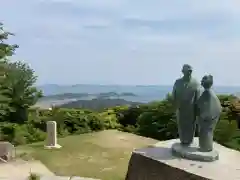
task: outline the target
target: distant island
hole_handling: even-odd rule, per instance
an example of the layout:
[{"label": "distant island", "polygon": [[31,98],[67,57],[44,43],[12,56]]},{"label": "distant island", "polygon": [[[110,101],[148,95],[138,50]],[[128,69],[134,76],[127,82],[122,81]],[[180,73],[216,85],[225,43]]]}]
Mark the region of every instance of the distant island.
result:
[{"label": "distant island", "polygon": [[58,94],[54,95],[44,96],[40,99],[40,101],[47,100],[59,100],[72,99],[76,99],[88,96],[90,95],[87,93],[64,93],[62,94]]},{"label": "distant island", "polygon": [[126,105],[136,105],[140,104],[137,102],[133,102],[125,100],[124,101],[124,97],[136,97],[137,95],[133,93],[127,92],[120,93],[112,92],[108,92],[106,93],[98,93],[94,94],[86,93],[65,93],[53,95],[45,96],[40,99],[34,106],[46,109],[44,108],[49,108],[53,106],[57,107],[70,108],[83,108],[95,110],[99,110],[115,106]]},{"label": "distant island", "polygon": [[90,97],[95,98],[119,98],[124,96],[128,96],[136,97],[137,95],[133,93],[129,92],[118,93],[114,92],[108,92],[106,93],[91,94],[89,93],[65,93],[53,95],[45,96],[40,99],[40,101],[53,100],[59,100],[74,99],[78,99]]},{"label": "distant island", "polygon": [[[95,103],[94,99],[111,101],[119,100],[117,101],[125,100],[126,102],[122,101],[122,105],[127,104],[131,104],[131,102],[136,102],[147,103],[152,101],[161,100],[165,98],[168,93],[172,91],[172,86],[141,86],[107,85],[88,85],[80,84],[76,85],[48,85],[38,86],[38,89],[43,91],[45,96],[40,99],[33,107],[45,108],[49,108],[53,106],[58,106],[68,104],[75,101],[84,100],[84,105],[86,100]],[[217,94],[236,94],[239,98],[240,94],[240,87],[233,87],[217,86],[213,88]],[[88,106],[92,107],[91,105]]]},{"label": "distant island", "polygon": [[108,92],[106,93],[99,93],[97,96],[97,97],[102,98],[116,97],[129,96],[136,97],[137,95],[133,93],[129,92],[120,93],[112,92]]},{"label": "distant island", "polygon": [[87,100],[79,100],[67,103],[58,106],[56,107],[67,108],[81,108],[95,110],[100,111],[98,110],[103,110],[103,109],[112,107],[125,105],[134,106],[139,105],[144,103],[136,102],[127,101],[123,99],[101,99],[95,98],[97,99]]}]

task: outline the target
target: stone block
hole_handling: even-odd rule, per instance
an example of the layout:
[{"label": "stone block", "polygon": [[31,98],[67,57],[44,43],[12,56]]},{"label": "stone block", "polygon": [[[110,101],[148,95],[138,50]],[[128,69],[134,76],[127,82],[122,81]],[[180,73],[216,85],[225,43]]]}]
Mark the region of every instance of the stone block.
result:
[{"label": "stone block", "polygon": [[0,177],[0,180],[29,180],[25,177],[21,177],[17,176],[18,177],[14,176],[12,177]]},{"label": "stone block", "polygon": [[66,176],[41,176],[40,180],[70,180],[70,177]]},{"label": "stone block", "polygon": [[15,154],[14,151],[15,153],[15,149],[13,145],[9,142],[0,141],[0,159],[1,157],[0,161],[3,160],[3,161],[7,161],[13,158],[14,158]]},{"label": "stone block", "polygon": [[83,177],[71,177],[71,180],[99,180],[101,179],[96,179]]},{"label": "stone block", "polygon": [[229,180],[240,180],[240,152],[227,148],[216,143],[214,143],[214,147],[219,153],[219,160],[211,162],[206,162],[190,160],[175,156],[172,153],[172,145],[179,142],[178,138],[173,140],[165,141],[160,142],[150,147],[135,150],[132,154],[131,158],[129,162],[128,171],[126,176],[126,180]]}]

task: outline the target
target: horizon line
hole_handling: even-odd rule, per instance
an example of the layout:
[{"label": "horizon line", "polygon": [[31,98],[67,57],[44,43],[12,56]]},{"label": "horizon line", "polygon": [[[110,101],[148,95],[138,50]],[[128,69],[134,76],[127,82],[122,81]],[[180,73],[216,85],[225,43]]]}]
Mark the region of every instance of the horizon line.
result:
[{"label": "horizon line", "polygon": [[[103,84],[91,83],[87,84],[89,83],[69,84],[61,84],[49,83],[45,83],[47,84],[42,84],[36,85],[37,87],[42,86],[51,86],[49,85],[56,86],[76,86],[80,85],[95,86],[127,86],[136,87],[141,86],[145,87],[156,86],[164,86],[166,87],[173,86],[173,84]],[[240,89],[240,85],[217,85],[219,84],[212,86],[214,87],[239,87]]]}]

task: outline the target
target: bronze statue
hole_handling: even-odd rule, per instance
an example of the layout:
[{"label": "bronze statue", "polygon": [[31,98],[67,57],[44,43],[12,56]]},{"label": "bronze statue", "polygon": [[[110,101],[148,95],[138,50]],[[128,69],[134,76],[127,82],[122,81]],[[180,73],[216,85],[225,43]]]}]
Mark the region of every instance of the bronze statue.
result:
[{"label": "bronze statue", "polygon": [[195,134],[197,113],[196,103],[200,95],[200,83],[197,82],[192,76],[192,68],[189,64],[184,64],[182,69],[183,77],[179,79],[176,80],[173,87],[173,93],[172,91],[174,105],[176,109],[177,119],[179,137],[182,145],[187,146],[189,146],[192,142]]},{"label": "bronze statue", "polygon": [[204,88],[205,89],[201,96],[200,97],[197,103],[198,111],[199,119],[198,117],[199,131],[199,143],[200,151],[207,152],[212,151],[213,149],[213,134],[217,123],[220,117],[222,109],[220,101],[217,96],[213,91],[211,88],[213,84],[213,76],[209,75],[207,75],[202,78],[201,84]]},{"label": "bronze statue", "polygon": [[[217,151],[213,149],[213,138],[214,130],[219,119],[222,111],[221,104],[218,98],[211,88],[213,84],[213,77],[210,75],[204,76],[202,79],[201,84],[205,91],[202,94],[201,91],[200,85],[192,76],[192,69],[190,65],[184,65],[182,71],[184,76],[176,81],[173,88],[173,101],[176,108],[178,129],[180,142],[181,143],[177,142],[172,145],[172,150],[173,154],[185,158],[193,160],[208,161],[206,162],[214,161],[219,159],[219,155]],[[199,132],[198,143],[197,142],[197,138],[194,138],[195,132],[196,123],[198,123],[199,128]]]}]

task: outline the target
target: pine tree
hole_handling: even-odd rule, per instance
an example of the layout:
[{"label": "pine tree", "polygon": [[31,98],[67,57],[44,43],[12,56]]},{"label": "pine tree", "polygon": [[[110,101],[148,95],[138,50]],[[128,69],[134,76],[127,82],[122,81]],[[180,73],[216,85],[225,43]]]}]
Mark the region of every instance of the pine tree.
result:
[{"label": "pine tree", "polygon": [[9,110],[9,100],[6,95],[8,93],[8,89],[5,85],[6,76],[5,75],[7,71],[8,67],[8,57],[13,55],[15,51],[16,47],[17,48],[19,47],[16,45],[11,45],[6,42],[8,40],[9,36],[13,35],[13,34],[4,30],[3,25],[0,21],[0,121],[3,121],[5,116]]}]

